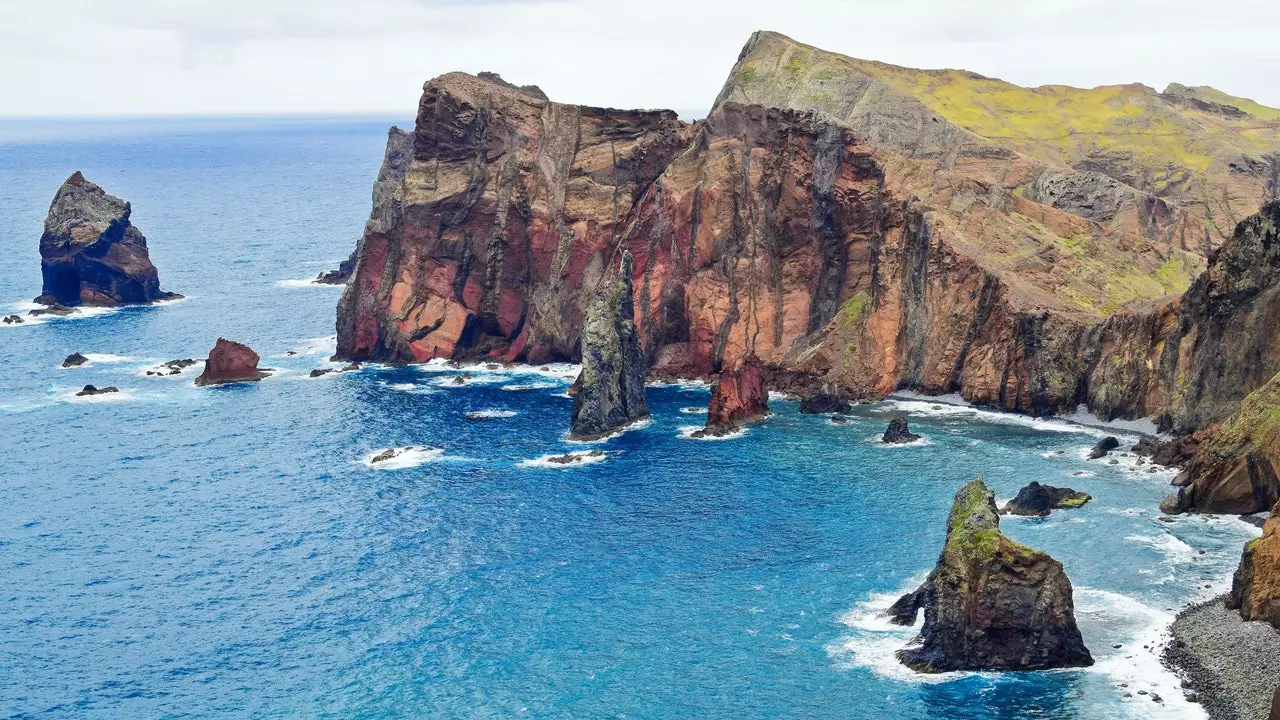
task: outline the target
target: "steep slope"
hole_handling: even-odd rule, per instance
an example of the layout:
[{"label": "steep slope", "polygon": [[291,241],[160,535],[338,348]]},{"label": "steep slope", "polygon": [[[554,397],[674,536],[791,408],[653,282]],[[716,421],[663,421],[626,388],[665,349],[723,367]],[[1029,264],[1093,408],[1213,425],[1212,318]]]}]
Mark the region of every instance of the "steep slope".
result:
[{"label": "steep slope", "polygon": [[[1200,222],[1193,200],[1141,191],[1096,169],[1075,168],[1086,160],[1031,143],[984,136],[920,101],[895,74],[952,77],[852,60],[759,32],[748,43],[711,115],[689,126],[668,112],[609,110],[562,105],[499,80],[453,73],[426,84],[414,130],[384,168],[373,217],[358,250],[356,270],[338,309],[338,358],[395,362],[474,357],[537,362],[578,357],[585,304],[624,248],[634,256],[635,319],[649,366],[660,374],[707,376],[756,353],[775,387],[799,390],[837,383],[856,397],[877,397],[901,387],[961,394],[970,401],[1041,415],[1086,404],[1106,417],[1145,417],[1165,412],[1180,368],[1187,369],[1199,310],[1167,297],[1184,289],[1219,239]],[[1204,423],[1177,410],[1166,419],[1176,428]],[[1163,99],[1167,112],[1210,113]],[[1036,99],[1059,90],[1024,90]]]}]

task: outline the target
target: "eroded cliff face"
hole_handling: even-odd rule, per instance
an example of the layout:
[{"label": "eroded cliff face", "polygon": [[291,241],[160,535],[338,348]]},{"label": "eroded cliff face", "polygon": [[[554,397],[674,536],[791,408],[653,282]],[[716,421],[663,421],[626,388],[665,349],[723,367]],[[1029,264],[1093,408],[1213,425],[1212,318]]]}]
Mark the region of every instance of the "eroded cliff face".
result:
[{"label": "eroded cliff face", "polygon": [[1262,536],[1248,542],[1245,546],[1240,563],[1234,575],[1231,591],[1226,600],[1226,608],[1239,611],[1242,618],[1247,621],[1264,621],[1280,629],[1280,507],[1275,507],[1265,525]]},{"label": "eroded cliff face", "polygon": [[[505,82],[453,73],[427,83],[413,134],[392,134],[370,221],[338,313],[338,358],[415,363],[438,357],[537,362],[579,358],[585,305],[621,249],[632,252],[635,319],[648,365],[658,375],[710,376],[755,353],[774,387],[801,389],[836,383],[856,398],[876,398],[900,388],[959,393],[971,402],[1036,414],[1074,410],[1082,402],[1106,418],[1163,415],[1169,427],[1195,429],[1230,407],[1229,380],[1199,390],[1184,379],[1208,366],[1195,344],[1236,330],[1219,322],[1194,289],[1185,302],[1174,298],[1220,240],[1186,230],[1198,217],[1180,205],[1193,195],[1156,200],[1111,175],[996,142],[944,117],[903,89],[888,70],[844,69],[824,80],[822,68],[848,61],[767,33],[752,38],[710,116],[690,126],[668,112],[610,110],[563,105]],[[1192,412],[1208,394],[1225,398],[1217,411]],[[792,59],[815,66],[794,78]]]}]

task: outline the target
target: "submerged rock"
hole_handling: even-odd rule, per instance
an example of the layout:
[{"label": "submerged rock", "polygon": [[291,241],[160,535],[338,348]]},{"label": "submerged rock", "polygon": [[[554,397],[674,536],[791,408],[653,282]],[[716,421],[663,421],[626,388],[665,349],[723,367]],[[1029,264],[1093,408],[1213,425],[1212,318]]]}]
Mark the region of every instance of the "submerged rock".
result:
[{"label": "submerged rock", "polygon": [[590,458],[596,458],[604,456],[605,452],[598,450],[592,450],[590,451],[575,453],[571,453],[563,455],[547,457],[546,462],[563,465],[583,462]]},{"label": "submerged rock", "polygon": [[1112,451],[1120,447],[1119,440],[1112,436],[1107,436],[1094,445],[1088,456],[1088,460],[1097,459],[1107,456]]},{"label": "submerged rock", "polygon": [[580,391],[575,395],[570,436],[579,439],[597,439],[631,423],[649,417],[645,399],[645,383],[646,365],[634,319],[632,273],[632,259],[629,252],[623,251],[617,277],[602,283],[589,306],[582,336],[582,366]]},{"label": "submerged rock", "polygon": [[1072,588],[1061,564],[1046,554],[1012,541],[1001,533],[993,494],[979,477],[957,492],[947,523],[947,541],[935,567],[914,598],[905,597],[897,602],[899,623],[921,606],[926,618],[919,637],[897,655],[904,664],[920,672],[932,673],[959,670],[1031,670],[1092,665],[1093,661],[1075,621]]},{"label": "submerged rock", "polygon": [[882,437],[882,442],[892,444],[903,444],[913,442],[920,439],[920,435],[910,432],[906,418],[901,416],[893,418],[890,422],[886,431]]},{"label": "submerged rock", "polygon": [[34,317],[38,317],[48,315],[64,317],[80,313],[76,308],[67,307],[60,304],[54,303],[42,308],[37,308],[30,311],[28,315]]},{"label": "submerged rock", "polygon": [[167,361],[159,365],[157,370],[148,370],[144,373],[149,376],[171,376],[181,374],[183,370],[196,364],[196,360],[188,358],[186,359],[178,359]]},{"label": "submerged rock", "polygon": [[76,396],[92,396],[119,392],[118,388],[114,386],[108,386],[100,388],[90,384],[84,386],[82,390],[76,393]]},{"label": "submerged rock", "polygon": [[822,383],[817,390],[806,395],[801,399],[799,409],[801,413],[812,414],[825,414],[829,413],[846,414],[850,412],[852,408],[849,394],[837,383],[827,380]]},{"label": "submerged rock", "polygon": [[54,307],[72,307],[80,305],[107,306],[148,303],[181,296],[160,290],[157,270],[150,260],[145,237],[130,221],[131,207],[129,203],[108,194],[77,171],[58,190],[49,209],[40,243],[43,289],[36,302]]},{"label": "submerged rock", "polygon": [[1280,630],[1280,502],[1272,508],[1271,516],[1265,523],[1262,536],[1249,541],[1245,545],[1239,565],[1234,575],[1231,590],[1226,600],[1226,608],[1238,611],[1245,621],[1265,621]]},{"label": "submerged rock", "polygon": [[1076,509],[1081,507],[1092,499],[1089,494],[1066,488],[1062,488],[1046,485],[1034,481],[1021,489],[1015,498],[1006,504],[1000,513],[1006,515],[1035,516],[1048,516],[1053,509]]},{"label": "submerged rock", "polygon": [[201,386],[251,381],[257,381],[267,376],[269,372],[258,368],[259,355],[246,345],[219,337],[205,364],[204,372],[196,379],[195,384]]},{"label": "submerged rock", "polygon": [[768,402],[768,391],[765,386],[760,361],[756,355],[752,354],[734,365],[732,369],[722,371],[713,385],[708,410],[708,420],[702,434],[729,434],[745,424],[757,422],[769,415]]},{"label": "submerged rock", "polygon": [[66,368],[81,366],[88,362],[88,358],[78,352],[75,352],[68,356],[64,360],[61,367]]},{"label": "submerged rock", "polygon": [[25,322],[19,315],[12,315],[5,316],[3,320],[4,324],[21,324]]}]

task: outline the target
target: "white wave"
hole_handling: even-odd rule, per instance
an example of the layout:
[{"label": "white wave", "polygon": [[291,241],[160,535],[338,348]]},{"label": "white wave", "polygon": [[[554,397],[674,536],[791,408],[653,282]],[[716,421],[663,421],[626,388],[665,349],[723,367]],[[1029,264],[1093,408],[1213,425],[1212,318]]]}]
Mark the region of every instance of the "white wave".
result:
[{"label": "white wave", "polygon": [[702,379],[678,379],[674,380],[658,380],[646,384],[647,387],[664,388],[675,388],[686,391],[703,390],[710,389],[711,385],[710,381]]},{"label": "white wave", "polygon": [[775,401],[782,401],[795,399],[791,394],[779,391],[770,390],[768,393],[768,400]]},{"label": "white wave", "polygon": [[[517,464],[517,467],[526,468],[561,469],[603,462],[608,457],[607,453],[597,450],[582,450],[559,454],[548,454],[535,459],[524,460]],[[567,462],[556,462],[552,459],[569,459]]]},{"label": "white wave", "polygon": [[90,364],[107,364],[133,361],[134,358],[120,355],[104,353],[85,353],[84,356],[88,360]]},{"label": "white wave", "polygon": [[[173,369],[161,363],[150,365],[144,365],[137,368],[136,374],[149,379],[180,378],[191,373],[199,374],[203,372],[203,368],[206,361],[202,359],[197,359],[194,364],[187,367],[178,369],[176,373],[171,372]],[[150,371],[151,375],[147,374]]]},{"label": "white wave", "polygon": [[931,440],[926,436],[922,435],[917,439],[909,442],[901,443],[887,443],[883,441],[883,433],[866,437],[867,442],[884,449],[897,449],[913,447],[920,447],[929,446],[933,444]]},{"label": "white wave", "polygon": [[910,627],[893,624],[883,614],[901,596],[918,588],[928,575],[923,573],[910,579],[896,590],[887,592],[874,592],[838,619],[840,623],[850,629],[851,633],[836,639],[824,648],[838,669],[865,669],[883,678],[914,684],[937,684],[973,676],[979,673],[961,672],[934,674],[917,673],[901,663],[895,653],[907,646],[916,636],[922,621],[918,615],[916,625]]},{"label": "white wave", "polygon": [[511,384],[502,386],[501,389],[505,391],[530,391],[554,388],[560,386],[555,383],[543,383]]},{"label": "white wave", "polygon": [[397,383],[389,383],[383,382],[379,384],[389,390],[407,393],[425,395],[433,394],[436,392],[430,387],[407,382]]},{"label": "white wave", "polygon": [[969,405],[962,405],[943,401],[943,397],[918,399],[919,396],[908,396],[903,393],[897,393],[879,405],[920,416],[945,417],[965,417],[980,422],[1022,426],[1042,431],[1091,435],[1098,438],[1113,435],[1134,442],[1138,439],[1134,432],[1121,428],[1102,428],[1083,425],[1060,418],[1038,418],[1020,414],[980,409]]},{"label": "white wave", "polygon": [[679,436],[685,439],[712,441],[730,440],[740,438],[746,435],[748,431],[746,427],[739,427],[730,432],[723,435],[709,435],[702,437],[693,437],[693,433],[703,429],[703,426],[688,425],[690,426],[680,426],[678,433]]},{"label": "white wave", "polygon": [[1189,545],[1180,539],[1169,533],[1162,533],[1153,535],[1132,534],[1125,537],[1126,541],[1138,543],[1154,549],[1165,556],[1165,562],[1178,563],[1184,563],[1194,559],[1198,556],[1196,551]]},{"label": "white wave", "polygon": [[[1118,593],[1079,586],[1073,594],[1077,621],[1085,640],[1095,659],[1095,664],[1084,671],[1105,675],[1136,717],[1204,719],[1205,715],[1200,705],[1188,702],[1183,693],[1180,678],[1162,663],[1163,650],[1169,640],[1168,628],[1174,618],[1174,614],[1150,607],[1135,599]],[[1149,698],[1151,693],[1157,694],[1163,702],[1157,703]]]},{"label": "white wave", "polygon": [[564,442],[575,444],[584,444],[589,445],[603,443],[620,436],[629,431],[643,429],[649,427],[652,423],[652,418],[647,417],[636,421],[618,428],[602,437],[590,440],[574,438],[567,434],[562,438]]},{"label": "white wave", "polygon": [[680,412],[684,414],[699,415],[706,415],[710,411],[705,407],[701,407],[696,406],[692,407],[687,407],[681,408]]},{"label": "white wave", "polygon": [[473,411],[466,413],[466,417],[470,420],[499,419],[514,417],[518,414],[516,411],[490,409],[492,410],[485,410]]},{"label": "white wave", "polygon": [[394,456],[388,459],[376,462],[373,460],[388,449],[380,450],[367,454],[362,461],[369,468],[381,470],[392,470],[416,467],[443,457],[444,449],[410,445],[405,447],[389,449],[395,452]]},{"label": "white wave", "polygon": [[317,282],[315,278],[308,278],[306,279],[286,279],[278,281],[274,284],[278,287],[290,289],[313,288],[333,288],[340,289],[344,288],[344,284],[339,284],[323,283]]},{"label": "white wave", "polygon": [[328,336],[298,340],[296,345],[286,353],[274,357],[308,356],[321,355],[329,356],[336,352],[337,336]]}]

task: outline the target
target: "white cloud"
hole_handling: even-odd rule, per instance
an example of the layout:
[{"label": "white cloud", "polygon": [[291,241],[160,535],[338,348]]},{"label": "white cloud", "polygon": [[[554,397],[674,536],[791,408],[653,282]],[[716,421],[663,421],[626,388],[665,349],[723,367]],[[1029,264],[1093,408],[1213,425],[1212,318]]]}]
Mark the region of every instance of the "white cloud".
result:
[{"label": "white cloud", "polygon": [[990,2],[854,0],[647,0],[638,3],[607,0],[310,0],[304,4],[292,0],[0,0],[0,115],[201,113],[413,112],[423,81],[449,70],[495,70],[514,82],[540,84],[555,100],[627,107],[705,108],[711,103],[745,39],[754,29],[774,29],[808,43],[855,56],[920,67],[960,67],[1026,85],[1055,83],[1088,86],[1129,82],[1207,84],[1280,107],[1280,17],[1270,0],[1221,0],[1212,4],[1177,0],[995,0]]}]

